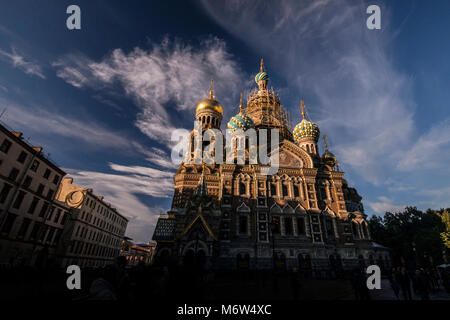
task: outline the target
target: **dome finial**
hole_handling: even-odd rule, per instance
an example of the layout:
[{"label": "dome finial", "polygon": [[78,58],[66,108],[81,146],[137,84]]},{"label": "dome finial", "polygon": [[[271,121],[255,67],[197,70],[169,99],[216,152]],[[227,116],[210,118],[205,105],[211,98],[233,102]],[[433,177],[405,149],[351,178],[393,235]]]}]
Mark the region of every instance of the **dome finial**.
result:
[{"label": "dome finial", "polygon": [[327,136],[324,134],[323,136],[324,144],[326,152],[328,152],[327,140]]},{"label": "dome finial", "polygon": [[210,99],[213,99],[214,95],[214,86],[213,79],[211,79],[210,90]]},{"label": "dome finial", "polygon": [[304,105],[304,101],[302,99],[301,102],[301,109],[302,119],[305,119]]},{"label": "dome finial", "polygon": [[243,95],[241,92],[240,97],[240,103],[239,107],[240,109],[240,113],[243,113],[244,109],[243,111]]},{"label": "dome finial", "polygon": [[264,69],[263,58],[261,58],[260,67],[260,72],[264,72]]}]

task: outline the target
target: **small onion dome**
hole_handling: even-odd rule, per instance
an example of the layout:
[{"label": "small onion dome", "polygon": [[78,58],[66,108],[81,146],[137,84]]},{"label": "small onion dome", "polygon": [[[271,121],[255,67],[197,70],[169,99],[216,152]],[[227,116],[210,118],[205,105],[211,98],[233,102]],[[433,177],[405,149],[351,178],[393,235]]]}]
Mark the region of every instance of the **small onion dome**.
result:
[{"label": "small onion dome", "polygon": [[255,82],[258,83],[258,82],[263,80],[267,80],[269,79],[269,75],[266,72],[262,71],[263,72],[259,72],[255,77]]},{"label": "small onion dome", "polygon": [[320,136],[320,131],[317,125],[314,123],[310,121],[306,120],[305,116],[304,107],[304,103],[305,102],[301,101],[301,105],[302,121],[298,124],[296,126],[293,131],[293,136],[296,141],[297,141],[302,138],[306,137],[310,137],[314,138],[316,144]]},{"label": "small onion dome", "polygon": [[326,165],[328,165],[332,167],[334,167],[337,161],[336,158],[333,153],[332,153],[328,150],[327,137],[324,133],[323,138],[324,142],[325,150],[324,154],[322,155],[322,159]]},{"label": "small onion dome", "polygon": [[243,107],[242,100],[242,95],[241,93],[240,107],[240,111],[238,114],[231,118],[227,125],[227,128],[234,131],[235,130],[240,130],[238,129],[245,131],[252,128],[255,128],[254,124],[251,118],[246,115],[245,114]]},{"label": "small onion dome", "polygon": [[307,137],[312,137],[317,142],[320,136],[320,131],[317,125],[314,123],[305,119],[304,119],[298,124],[297,124],[293,131],[293,136],[296,141],[302,138]]},{"label": "small onion dome", "polygon": [[334,166],[336,163],[336,158],[333,153],[332,153],[327,150],[326,150],[324,154],[323,153],[322,158],[325,164],[330,166]]},{"label": "small onion dome", "polygon": [[235,116],[231,118],[227,125],[227,128],[231,130],[236,130],[240,129],[244,131],[248,130],[249,129],[254,128],[254,124],[252,120],[247,116],[244,114],[240,113]]},{"label": "small onion dome", "polygon": [[264,70],[263,58],[262,60],[261,58],[260,71],[255,77],[255,81],[257,84],[261,81],[268,80],[269,78],[269,76]]},{"label": "small onion dome", "polygon": [[196,112],[198,112],[202,110],[210,110],[223,114],[223,108],[221,104],[216,100],[212,98],[206,98],[197,103],[196,108]]},{"label": "small onion dome", "polygon": [[209,110],[217,112],[221,114],[222,116],[223,112],[223,108],[221,104],[216,100],[214,98],[213,80],[211,80],[211,85],[209,98],[206,98],[197,103],[196,108],[196,113],[203,110]]}]

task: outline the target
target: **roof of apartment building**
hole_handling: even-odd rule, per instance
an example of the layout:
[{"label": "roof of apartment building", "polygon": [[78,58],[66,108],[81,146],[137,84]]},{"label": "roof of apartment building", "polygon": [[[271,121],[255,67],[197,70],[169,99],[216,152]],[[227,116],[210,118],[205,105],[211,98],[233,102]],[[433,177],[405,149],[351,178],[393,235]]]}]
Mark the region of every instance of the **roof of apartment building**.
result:
[{"label": "roof of apartment building", "polygon": [[5,133],[10,139],[24,147],[27,151],[34,155],[40,160],[44,162],[49,166],[59,173],[59,174],[63,176],[67,173],[63,170],[55,163],[42,153],[43,148],[32,145],[23,138],[23,132],[13,131],[7,128],[4,124],[0,123],[0,131]]}]

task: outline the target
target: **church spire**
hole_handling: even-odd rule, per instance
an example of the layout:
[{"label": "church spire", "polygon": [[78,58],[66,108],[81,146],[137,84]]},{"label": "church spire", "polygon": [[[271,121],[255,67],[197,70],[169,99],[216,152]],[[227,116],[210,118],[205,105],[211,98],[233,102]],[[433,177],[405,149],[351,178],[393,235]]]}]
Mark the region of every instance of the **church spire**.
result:
[{"label": "church spire", "polygon": [[263,58],[261,58],[260,67],[260,72],[264,72],[264,67]]},{"label": "church spire", "polygon": [[326,152],[328,152],[327,140],[327,136],[324,134],[323,136],[324,144]]},{"label": "church spire", "polygon": [[302,99],[301,102],[301,111],[302,119],[305,119],[304,105],[304,101]]},{"label": "church spire", "polygon": [[211,79],[210,89],[209,93],[210,95],[210,99],[213,99],[214,97],[214,86],[213,79]]},{"label": "church spire", "polygon": [[243,95],[241,92],[240,97],[240,102],[239,106],[240,110],[240,112],[242,115],[244,111],[243,106]]}]

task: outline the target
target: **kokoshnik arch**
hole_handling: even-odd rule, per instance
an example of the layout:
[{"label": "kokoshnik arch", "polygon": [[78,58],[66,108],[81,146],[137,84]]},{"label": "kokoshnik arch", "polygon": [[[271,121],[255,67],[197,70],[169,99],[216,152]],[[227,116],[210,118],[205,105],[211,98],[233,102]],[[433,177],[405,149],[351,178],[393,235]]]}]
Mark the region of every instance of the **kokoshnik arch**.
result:
[{"label": "kokoshnik arch", "polygon": [[[319,127],[307,118],[302,100],[301,105],[301,120],[291,132],[288,112],[281,105],[279,96],[268,85],[269,77],[261,60],[260,72],[255,76],[257,88],[248,95],[246,109],[241,98],[238,114],[228,120],[227,129],[232,130],[279,130],[279,144],[268,151],[279,155],[279,168],[275,175],[263,174],[269,165],[249,163],[249,148],[253,147],[245,139],[245,163],[197,163],[193,160],[199,156],[194,148],[194,130],[190,135],[187,153],[174,177],[174,195],[171,209],[168,213],[160,216],[153,237],[157,242],[157,260],[162,263],[174,262],[182,265],[205,264],[216,269],[233,269],[238,268],[265,269],[275,267],[283,269],[298,269],[308,271],[350,269],[360,266],[377,263],[381,268],[390,266],[389,250],[372,242],[360,197],[354,188],[349,187],[339,168],[337,158],[329,151],[324,135],[325,151],[321,156],[317,145],[320,135]],[[212,85],[209,96],[197,103],[195,120],[201,123],[202,133],[210,129],[220,130],[223,113],[223,107],[215,97]],[[202,142],[201,155],[209,142]],[[257,149],[261,147],[265,141],[258,141]]]}]

